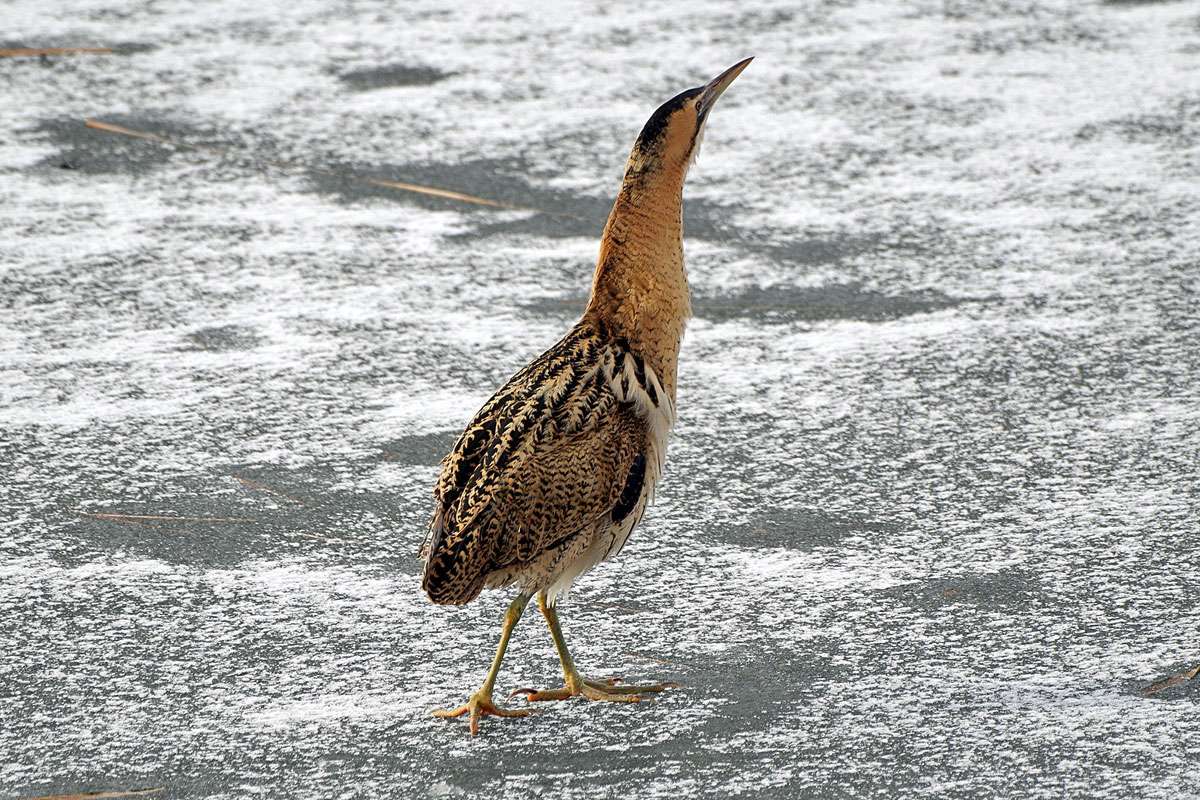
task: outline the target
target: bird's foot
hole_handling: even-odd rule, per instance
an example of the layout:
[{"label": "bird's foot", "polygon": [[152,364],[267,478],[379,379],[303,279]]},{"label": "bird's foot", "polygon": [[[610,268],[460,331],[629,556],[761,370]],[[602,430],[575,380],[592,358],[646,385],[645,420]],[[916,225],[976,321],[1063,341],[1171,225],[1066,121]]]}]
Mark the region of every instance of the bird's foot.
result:
[{"label": "bird's foot", "polygon": [[519,694],[525,695],[527,701],[534,702],[568,699],[581,696],[592,701],[627,702],[640,702],[646,694],[658,693],[670,688],[675,688],[678,684],[662,683],[639,685],[620,684],[621,679],[614,677],[601,680],[592,680],[576,674],[569,677],[565,685],[559,688],[540,690],[529,688],[520,688],[510,694],[510,699]]},{"label": "bird's foot", "polygon": [[465,704],[453,709],[440,709],[433,711],[434,716],[445,719],[458,717],[469,714],[470,731],[472,736],[477,735],[481,717],[489,715],[503,717],[520,717],[529,716],[532,712],[526,709],[509,709],[497,706],[493,701],[491,693],[480,690],[473,694]]}]

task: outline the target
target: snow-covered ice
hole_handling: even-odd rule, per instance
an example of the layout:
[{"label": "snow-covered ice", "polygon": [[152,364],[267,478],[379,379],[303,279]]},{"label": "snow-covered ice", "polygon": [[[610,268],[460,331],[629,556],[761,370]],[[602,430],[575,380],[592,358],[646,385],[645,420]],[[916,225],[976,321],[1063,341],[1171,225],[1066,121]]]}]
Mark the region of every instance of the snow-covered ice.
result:
[{"label": "snow-covered ice", "polygon": [[[1194,2],[862,2],[519,5],[421,2],[8,0],[0,46],[113,46],[114,54],[0,61],[0,699],[0,795],[19,796],[163,786],[162,797],[363,796],[1200,797],[1200,678],[1145,697],[1142,688],[1200,663],[1200,10]],[[681,356],[679,418],[658,500],[620,557],[580,582],[563,608],[565,631],[586,671],[682,683],[659,700],[633,707],[559,703],[526,720],[485,720],[480,738],[427,712],[463,700],[488,667],[506,597],[495,593],[464,609],[434,608],[419,594],[417,559],[438,459],[488,392],[560,335],[583,306],[599,232],[633,138],[656,104],[750,54],[757,58],[716,107],[686,195],[687,251],[696,312]],[[555,682],[558,663],[535,613],[518,627],[500,688]],[[362,178],[424,183],[534,210],[497,209],[399,192]],[[175,148],[87,129],[89,117],[188,144]]]}]

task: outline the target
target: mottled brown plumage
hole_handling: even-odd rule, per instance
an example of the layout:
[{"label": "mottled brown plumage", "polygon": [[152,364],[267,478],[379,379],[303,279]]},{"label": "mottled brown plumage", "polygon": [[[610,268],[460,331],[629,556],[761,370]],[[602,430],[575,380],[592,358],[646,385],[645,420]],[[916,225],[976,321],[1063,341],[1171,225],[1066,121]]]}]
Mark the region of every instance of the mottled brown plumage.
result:
[{"label": "mottled brown plumage", "polygon": [[[617,551],[644,508],[647,458],[653,462],[652,477],[661,465],[664,434],[672,418],[670,396],[645,361],[624,339],[615,339],[603,322],[585,317],[567,336],[515,376],[478,411],[446,459],[435,492],[437,505],[426,546],[425,590],[435,602],[460,604],[471,601],[485,587],[518,583],[529,593],[552,587],[603,536],[601,559]],[[638,485],[632,509],[617,508],[633,474]]]},{"label": "mottled brown plumage", "polygon": [[564,689],[530,693],[530,699],[560,699],[581,694],[593,699],[634,701],[665,686],[618,687],[586,680],[576,672],[558,626],[554,603],[579,575],[618,552],[644,513],[663,469],[668,434],[675,418],[677,359],[690,304],[682,246],[682,188],[713,103],[748,63],[746,59],[706,85],[677,95],[652,114],[634,145],[619,194],[604,230],[590,300],[582,318],[565,337],[515,375],[477,412],[445,459],[435,490],[436,509],[421,554],[425,561],[422,588],[436,604],[470,603],[485,588],[517,584],[520,594],[510,607],[498,652],[483,687],[462,707],[441,715],[471,714],[474,733],[481,713],[510,716],[522,713],[496,708],[490,697],[508,639],[527,602],[535,593],[555,639],[567,681]]}]

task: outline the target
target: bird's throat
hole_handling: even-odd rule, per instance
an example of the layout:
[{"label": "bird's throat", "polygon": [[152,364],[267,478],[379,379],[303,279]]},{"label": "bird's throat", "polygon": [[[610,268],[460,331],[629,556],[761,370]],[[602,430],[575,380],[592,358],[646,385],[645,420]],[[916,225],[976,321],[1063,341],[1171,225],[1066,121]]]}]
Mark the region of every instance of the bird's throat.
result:
[{"label": "bird's throat", "polygon": [[674,399],[676,363],[681,338],[690,312],[690,299],[682,249],[682,190],[684,169],[676,175],[627,176],[604,229],[587,315],[595,316],[617,335],[624,338],[651,363]]}]

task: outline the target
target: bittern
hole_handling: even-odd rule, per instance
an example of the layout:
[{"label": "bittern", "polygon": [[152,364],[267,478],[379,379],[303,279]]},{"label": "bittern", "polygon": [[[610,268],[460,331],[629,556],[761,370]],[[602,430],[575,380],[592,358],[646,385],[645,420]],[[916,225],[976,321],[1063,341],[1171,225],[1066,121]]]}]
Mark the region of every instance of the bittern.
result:
[{"label": "bittern", "polygon": [[498,649],[482,686],[461,707],[433,712],[442,718],[470,714],[470,731],[475,735],[482,715],[526,716],[529,710],[500,707],[493,700],[494,685],[511,635],[530,599],[536,595],[561,661],[565,685],[544,691],[522,690],[530,701],[559,700],[578,696],[601,701],[637,702],[646,694],[665,690],[667,683],[635,686],[584,678],[575,667],[558,622],[557,601],[580,575],[618,553],[643,515],[663,471],[668,435],[676,417],[677,358],[691,304],[682,248],[682,188],[714,103],[752,60],[746,58],[703,86],[682,92],[659,107],[644,125],[632,148],[620,190],[604,228],[589,300],[581,319],[566,336],[510,379],[476,414],[443,461],[435,490],[436,505],[421,555],[425,560],[422,587],[435,604],[466,604],[484,589],[517,585],[518,593],[507,609]]}]

